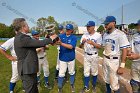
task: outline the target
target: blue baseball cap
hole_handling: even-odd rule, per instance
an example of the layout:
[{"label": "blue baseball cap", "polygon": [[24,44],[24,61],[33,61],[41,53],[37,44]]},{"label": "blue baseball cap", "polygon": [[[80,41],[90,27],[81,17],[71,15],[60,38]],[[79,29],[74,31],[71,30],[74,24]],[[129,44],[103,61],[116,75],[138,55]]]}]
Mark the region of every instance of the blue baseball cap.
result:
[{"label": "blue baseball cap", "polygon": [[62,30],[64,28],[63,25],[59,25],[58,28],[60,30]]},{"label": "blue baseball cap", "polygon": [[94,21],[90,21],[85,25],[88,26],[95,26],[95,22]]},{"label": "blue baseball cap", "polygon": [[39,32],[35,30],[32,30],[31,32],[32,36],[40,34],[39,33]]},{"label": "blue baseball cap", "polygon": [[73,30],[74,28],[72,24],[67,24],[66,26],[66,30]]},{"label": "blue baseball cap", "polygon": [[139,19],[135,25],[140,25],[140,21]]},{"label": "blue baseball cap", "polygon": [[116,22],[116,18],[113,16],[107,16],[105,20],[102,24],[107,24],[111,22]]}]

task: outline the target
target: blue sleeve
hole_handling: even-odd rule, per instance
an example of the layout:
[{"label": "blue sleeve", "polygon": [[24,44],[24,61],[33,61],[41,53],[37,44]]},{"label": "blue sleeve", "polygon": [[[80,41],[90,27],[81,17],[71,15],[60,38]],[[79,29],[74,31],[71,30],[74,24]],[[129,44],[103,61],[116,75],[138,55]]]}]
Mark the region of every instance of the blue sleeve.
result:
[{"label": "blue sleeve", "polygon": [[70,43],[73,47],[74,49],[76,46],[77,42],[77,38],[75,37],[73,37],[71,43]]}]

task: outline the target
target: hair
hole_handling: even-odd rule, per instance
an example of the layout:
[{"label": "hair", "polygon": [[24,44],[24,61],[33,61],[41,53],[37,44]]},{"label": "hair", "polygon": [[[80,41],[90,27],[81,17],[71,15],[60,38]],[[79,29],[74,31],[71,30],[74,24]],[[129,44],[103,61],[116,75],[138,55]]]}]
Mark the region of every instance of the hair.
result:
[{"label": "hair", "polygon": [[12,26],[15,31],[18,32],[22,29],[21,28],[25,26],[24,20],[25,21],[27,21],[23,18],[17,18],[13,20]]}]

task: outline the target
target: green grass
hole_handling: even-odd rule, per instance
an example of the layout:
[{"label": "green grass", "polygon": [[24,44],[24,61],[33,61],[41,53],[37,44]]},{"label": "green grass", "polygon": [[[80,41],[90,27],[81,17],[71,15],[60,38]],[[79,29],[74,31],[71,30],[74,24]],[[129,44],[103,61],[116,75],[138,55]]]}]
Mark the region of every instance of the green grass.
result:
[{"label": "green grass", "polygon": [[[47,50],[47,56],[49,63],[50,75],[49,79],[50,83],[53,87],[53,89],[51,90],[46,89],[44,86],[44,81],[43,74],[42,72],[41,79],[41,87],[39,89],[40,93],[57,93],[57,84],[54,83],[55,70],[57,55],[57,50],[55,46],[51,46],[49,50]],[[9,91],[9,83],[11,76],[11,62],[5,58],[5,57],[0,54],[0,93],[8,93]],[[76,93],[80,93],[79,92],[83,87],[83,67],[76,59],[76,78],[75,83]],[[104,93],[105,89],[105,85],[103,84],[98,79],[97,88],[97,93]],[[15,88],[15,93],[25,93],[23,92],[22,91],[22,85],[21,80],[17,82],[17,84]],[[69,82],[67,83],[65,83],[63,89],[63,93],[71,93],[70,90],[70,86]],[[131,61],[128,60],[125,67],[130,68],[131,64]],[[99,52],[99,55],[102,56],[102,52],[103,50],[102,48]],[[90,82],[90,86],[91,88],[91,84]],[[76,44],[79,44],[79,40],[78,43]],[[87,93],[92,93],[90,92],[89,92]],[[4,41],[0,41],[1,42],[2,42]]]},{"label": "green grass", "polygon": [[[52,46],[47,52],[47,56],[49,63],[50,76],[49,79],[51,86],[53,86],[53,89],[51,90],[46,89],[44,86],[44,81],[43,74],[42,72],[41,79],[41,87],[39,89],[40,93],[57,93],[58,89],[57,86],[58,85],[54,83],[55,70],[56,62],[57,54],[57,50],[55,46]],[[5,58],[5,57],[0,54],[0,93],[8,93],[9,91],[9,83],[11,76],[11,65],[10,61]],[[83,67],[76,59],[76,77],[75,84],[76,92],[74,93],[79,93],[80,91],[83,87]],[[23,92],[22,91],[22,85],[21,81],[22,80],[18,81],[16,86],[15,89],[15,93],[25,93]],[[103,84],[101,84],[98,80],[97,87],[97,93],[103,93],[104,89],[105,89]],[[63,93],[71,93],[70,89],[70,85],[69,82],[67,83],[65,83],[63,89]],[[89,92],[87,93],[92,93],[90,92]],[[91,87],[91,82],[90,85]]]}]

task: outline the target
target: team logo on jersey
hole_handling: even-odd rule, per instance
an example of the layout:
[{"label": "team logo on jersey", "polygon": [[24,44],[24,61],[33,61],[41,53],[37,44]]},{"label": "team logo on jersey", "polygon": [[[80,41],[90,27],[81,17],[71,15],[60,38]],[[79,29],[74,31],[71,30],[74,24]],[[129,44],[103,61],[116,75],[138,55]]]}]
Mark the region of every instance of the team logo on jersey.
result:
[{"label": "team logo on jersey", "polygon": [[71,40],[68,40],[68,43],[71,43]]},{"label": "team logo on jersey", "polygon": [[115,47],[115,40],[111,39],[107,39],[106,38],[105,43],[109,43],[113,46],[111,46],[111,50],[114,51]]},{"label": "team logo on jersey", "polygon": [[134,41],[134,43],[133,43],[135,46],[139,44],[140,44],[140,41]]}]

